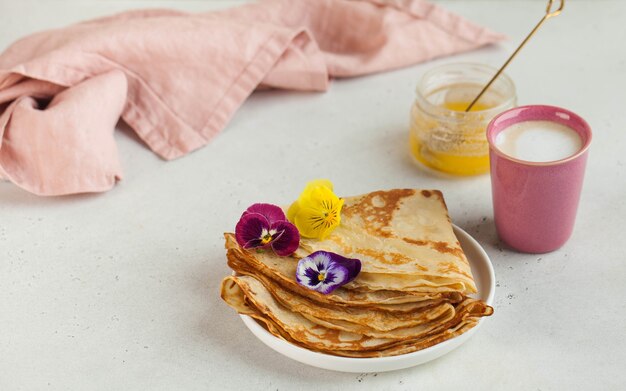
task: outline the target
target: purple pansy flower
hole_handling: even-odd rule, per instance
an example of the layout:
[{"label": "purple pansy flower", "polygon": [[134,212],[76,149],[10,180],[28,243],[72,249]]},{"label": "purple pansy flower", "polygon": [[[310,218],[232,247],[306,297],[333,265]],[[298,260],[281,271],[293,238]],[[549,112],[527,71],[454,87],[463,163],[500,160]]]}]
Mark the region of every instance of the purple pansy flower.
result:
[{"label": "purple pansy flower", "polygon": [[258,203],[249,207],[242,215],[235,229],[235,236],[238,243],[242,247],[246,249],[256,248],[261,249],[272,248],[277,255],[282,256],[288,256],[294,253],[299,245],[300,236],[296,227],[286,219],[285,215],[281,208],[275,205]]},{"label": "purple pansy flower", "polygon": [[361,261],[357,259],[350,259],[331,252],[323,251],[316,251],[298,262],[296,273],[296,279],[299,284],[323,294],[328,294],[351,281],[358,275],[361,269]]}]

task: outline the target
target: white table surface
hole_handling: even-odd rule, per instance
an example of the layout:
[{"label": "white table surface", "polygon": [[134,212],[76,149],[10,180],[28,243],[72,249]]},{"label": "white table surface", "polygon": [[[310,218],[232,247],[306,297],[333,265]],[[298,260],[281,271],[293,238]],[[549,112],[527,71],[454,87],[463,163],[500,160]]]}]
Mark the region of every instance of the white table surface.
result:
[{"label": "white table surface", "polygon": [[[335,82],[327,93],[255,92],[224,131],[210,145],[172,163],[159,160],[126,129],[116,133],[126,178],[107,194],[50,198],[35,197],[7,183],[0,183],[0,390],[415,390],[444,389],[467,390],[626,390],[626,184],[626,27],[626,1],[569,1],[563,15],[549,22],[508,70],[518,87],[519,104],[544,103],[570,108],[588,120],[595,132],[575,233],[564,248],[546,255],[522,255],[502,248],[493,229],[489,176],[466,179],[445,179],[426,174],[413,166],[407,150],[407,121],[415,84],[424,71],[442,63],[464,61],[482,62],[497,66],[543,13],[544,1],[440,1],[456,12],[510,36],[512,40],[502,45],[384,74]],[[348,195],[395,187],[438,188],[443,190],[454,222],[479,240],[492,258],[497,280],[495,312],[473,339],[451,354],[420,367],[389,373],[356,375],[319,370],[294,362],[264,347],[245,327],[237,315],[219,299],[218,286],[227,271],[221,233],[232,229],[242,210],[255,201],[290,203],[309,178],[331,177],[339,194]],[[28,33],[130,8],[159,7],[199,10],[236,5],[238,1],[1,1],[0,6],[0,49]]]}]

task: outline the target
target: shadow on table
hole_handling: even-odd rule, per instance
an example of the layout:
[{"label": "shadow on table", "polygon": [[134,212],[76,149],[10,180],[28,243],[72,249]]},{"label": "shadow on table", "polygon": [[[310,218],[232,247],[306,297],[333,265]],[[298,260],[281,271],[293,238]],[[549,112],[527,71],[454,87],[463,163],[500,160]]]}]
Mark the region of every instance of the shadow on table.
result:
[{"label": "shadow on table", "polygon": [[103,196],[106,193],[88,193],[58,196],[38,196],[18,187],[9,181],[2,180],[0,183],[0,201],[3,206],[11,207],[28,206],[39,205],[37,206],[52,205],[65,205],[72,204],[78,201],[86,201],[95,199]]},{"label": "shadow on table", "polygon": [[412,154],[409,138],[408,124],[405,126],[399,123],[383,127],[377,126],[371,129],[365,129],[364,132],[370,135],[370,148],[372,155],[379,155],[371,159],[375,163],[385,162],[385,168],[396,173],[390,178],[403,178],[411,180],[411,182],[416,183],[415,179],[418,178],[426,180],[431,183],[439,183],[443,185],[448,182],[459,183],[472,182],[476,180],[476,176],[462,176],[449,174],[435,170],[419,162]]}]

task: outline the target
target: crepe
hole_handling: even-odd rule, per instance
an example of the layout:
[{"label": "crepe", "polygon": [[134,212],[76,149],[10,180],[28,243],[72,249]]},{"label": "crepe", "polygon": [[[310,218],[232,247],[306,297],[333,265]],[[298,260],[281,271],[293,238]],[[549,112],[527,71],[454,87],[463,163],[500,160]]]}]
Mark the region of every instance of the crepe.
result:
[{"label": "crepe", "polygon": [[476,300],[468,298],[455,307],[454,316],[444,322],[435,322],[427,326],[398,329],[397,333],[404,331],[402,336],[389,333],[387,337],[373,337],[324,326],[284,307],[276,300],[260,281],[250,276],[229,276],[222,281],[221,297],[235,309],[260,321],[269,332],[278,337],[313,350],[349,357],[373,357],[405,353],[421,349],[455,336],[477,324],[477,317],[485,315],[485,311],[489,312],[488,308]]},{"label": "crepe", "polygon": [[309,297],[316,301],[324,303],[330,303],[341,306],[363,306],[368,307],[392,304],[413,303],[422,301],[445,300],[452,302],[459,302],[462,298],[462,294],[458,292],[406,292],[381,289],[376,291],[355,289],[340,288],[327,295],[312,291],[298,284],[295,279],[296,270],[298,259],[291,257],[279,257],[269,252],[255,253],[241,249],[235,239],[233,234],[225,233],[228,263],[234,271],[240,271],[245,274],[245,269],[250,270],[255,274],[262,274],[274,280],[286,289]]},{"label": "crepe", "polygon": [[341,223],[324,241],[303,238],[296,256],[300,258],[318,250],[332,251],[349,258],[359,258],[362,262],[361,274],[350,286],[376,290],[384,289],[432,293],[453,291],[468,294],[476,293],[476,289],[469,264],[454,233],[441,191],[431,190],[396,189],[387,191],[378,191],[360,196],[344,198],[344,205],[341,216]]},{"label": "crepe", "polygon": [[[480,317],[491,315],[494,310],[484,302],[468,297],[477,291],[468,261],[454,233],[442,194],[435,190],[397,189],[344,198],[341,223],[325,240],[301,239],[299,248],[292,257],[280,257],[269,251],[261,252],[245,250],[238,245],[233,234],[225,233],[228,264],[236,274],[223,279],[221,295],[223,299],[238,312],[255,318],[273,335],[311,350],[347,357],[380,357],[407,353],[425,348],[466,332],[477,324]],[[361,272],[353,281],[327,294],[322,294],[298,284],[295,278],[298,260],[318,250],[331,251],[346,257],[361,259]]]},{"label": "crepe", "polygon": [[[260,275],[247,274],[257,280],[258,280],[279,304],[291,311],[299,313],[311,320],[315,319],[342,322],[348,322],[336,328],[342,328],[347,331],[359,332],[359,326],[363,326],[374,333],[366,335],[377,335],[397,328],[410,327],[425,324],[443,316],[451,317],[455,314],[453,305],[439,301],[418,302],[410,312],[405,310],[395,311],[394,305],[389,305],[384,309],[359,307],[345,308],[326,304],[318,303],[303,296],[286,290],[272,280]],[[243,278],[247,280],[247,276]]]}]

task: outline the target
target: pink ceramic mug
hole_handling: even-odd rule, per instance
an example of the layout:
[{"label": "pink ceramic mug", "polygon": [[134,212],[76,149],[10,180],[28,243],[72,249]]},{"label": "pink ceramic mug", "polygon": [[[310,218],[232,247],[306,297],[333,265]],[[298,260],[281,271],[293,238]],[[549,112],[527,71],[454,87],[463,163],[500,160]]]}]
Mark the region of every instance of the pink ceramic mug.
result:
[{"label": "pink ceramic mug", "polygon": [[[487,137],[490,148],[490,164],[495,225],[500,239],[516,250],[528,253],[544,253],[558,249],[568,240],[572,232],[581,191],[588,151],[592,136],[590,127],[581,117],[567,110],[553,106],[534,105],[518,107],[508,110],[493,118],[487,128]],[[497,149],[495,142],[498,133],[516,123],[535,120],[550,121],[565,125],[577,132],[582,142],[582,147],[577,153],[564,159],[550,162],[532,162],[520,160],[509,156]]]}]

